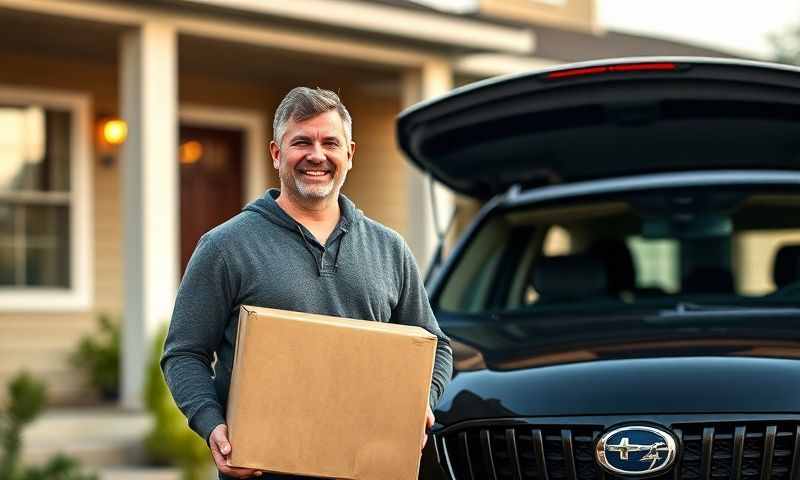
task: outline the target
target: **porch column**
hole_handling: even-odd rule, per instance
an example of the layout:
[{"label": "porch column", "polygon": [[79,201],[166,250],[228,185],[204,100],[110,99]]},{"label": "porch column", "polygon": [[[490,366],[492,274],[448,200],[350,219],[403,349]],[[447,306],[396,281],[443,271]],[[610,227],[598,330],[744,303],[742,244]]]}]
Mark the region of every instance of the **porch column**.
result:
[{"label": "porch column", "polygon": [[143,405],[142,392],[153,336],[159,325],[168,320],[172,310],[179,274],[179,172],[177,158],[177,36],[173,26],[152,22],[123,35],[120,50],[120,109],[122,117],[127,121],[129,134],[121,156],[122,173],[124,245],[124,319],[122,349],[122,406],[133,409],[141,409]]},{"label": "porch column", "polygon": [[[412,164],[407,163],[408,175],[408,225],[406,239],[419,264],[421,272],[424,274],[427,270],[438,242],[436,234],[437,228],[434,223],[428,176]],[[449,92],[453,87],[453,70],[447,61],[427,61],[420,70],[405,72],[403,83],[403,102],[404,108],[421,101]],[[454,198],[451,192],[437,182],[435,188],[438,210],[439,229],[445,228],[454,207]]]}]

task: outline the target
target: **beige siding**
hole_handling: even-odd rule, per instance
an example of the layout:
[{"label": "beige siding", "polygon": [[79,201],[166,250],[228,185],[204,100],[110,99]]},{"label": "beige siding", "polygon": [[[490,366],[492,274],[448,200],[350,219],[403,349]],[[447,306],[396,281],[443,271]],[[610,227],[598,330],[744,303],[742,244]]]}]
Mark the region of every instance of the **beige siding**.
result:
[{"label": "beige siding", "polygon": [[258,110],[264,111],[265,120],[268,116],[271,126],[271,110],[274,103],[276,94],[266,85],[240,80],[227,80],[196,73],[181,72],[179,80],[179,92],[180,102],[227,108]]},{"label": "beige siding", "polygon": [[516,21],[527,21],[533,24],[549,25],[561,28],[588,31],[595,28],[595,13],[594,0],[564,0],[560,2],[552,2],[545,0],[480,0],[480,14]]},{"label": "beige siding", "polygon": [[0,381],[3,385],[0,401],[4,401],[6,392],[5,383],[18,372],[27,371],[46,381],[50,400],[54,403],[76,403],[91,399],[91,394],[87,396],[82,377],[69,366],[68,357],[80,337],[96,328],[91,315],[1,314],[0,319],[0,356],[3,360],[0,370]]},{"label": "beige siding", "polygon": [[396,145],[394,123],[395,117],[400,109],[399,98],[372,96],[362,93],[350,94],[343,92],[344,100],[347,104],[353,118],[353,135],[357,145],[353,166],[343,190],[368,216],[394,229],[404,235],[407,231],[408,214],[407,197],[407,171],[406,162]]}]

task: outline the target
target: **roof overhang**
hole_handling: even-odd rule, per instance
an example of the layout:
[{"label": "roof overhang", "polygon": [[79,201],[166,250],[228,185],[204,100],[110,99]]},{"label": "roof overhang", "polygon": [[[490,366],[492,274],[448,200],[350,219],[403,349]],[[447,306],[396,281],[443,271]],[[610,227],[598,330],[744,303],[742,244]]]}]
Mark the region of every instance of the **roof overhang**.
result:
[{"label": "roof overhang", "polygon": [[420,10],[409,9],[380,4],[339,0],[300,0],[269,2],[261,0],[184,0],[180,3],[189,3],[229,9],[323,25],[329,27],[350,29],[368,33],[393,36],[438,44],[461,49],[466,48],[479,51],[493,51],[514,54],[531,54],[535,48],[535,35],[532,29],[503,25],[491,22]]}]

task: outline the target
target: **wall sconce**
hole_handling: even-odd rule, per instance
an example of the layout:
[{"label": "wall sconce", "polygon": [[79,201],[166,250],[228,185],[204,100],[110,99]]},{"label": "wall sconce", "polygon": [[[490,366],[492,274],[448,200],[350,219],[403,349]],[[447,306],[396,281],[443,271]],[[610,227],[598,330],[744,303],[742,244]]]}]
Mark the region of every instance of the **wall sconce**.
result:
[{"label": "wall sconce", "polygon": [[102,117],[97,121],[96,142],[96,146],[99,157],[102,164],[107,167],[112,166],[120,145],[124,143],[127,137],[128,128],[126,122],[118,118],[110,117]]},{"label": "wall sconce", "polygon": [[197,163],[202,157],[204,153],[204,149],[202,144],[195,140],[190,140],[180,145],[179,150],[181,164],[188,165]]}]

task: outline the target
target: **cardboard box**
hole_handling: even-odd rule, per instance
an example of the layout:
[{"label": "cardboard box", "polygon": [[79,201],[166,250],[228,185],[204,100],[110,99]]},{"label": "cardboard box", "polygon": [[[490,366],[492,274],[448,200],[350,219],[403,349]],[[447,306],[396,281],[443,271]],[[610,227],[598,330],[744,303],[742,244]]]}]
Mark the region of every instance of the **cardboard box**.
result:
[{"label": "cardboard box", "polygon": [[416,479],[418,475],[421,439],[425,426],[425,416],[436,348],[436,337],[422,328],[246,306],[241,306],[234,367],[228,407],[228,422],[232,453],[228,463],[235,466],[257,468],[267,471],[330,478],[362,480]]}]

